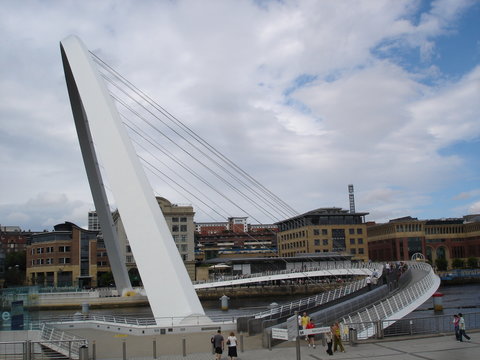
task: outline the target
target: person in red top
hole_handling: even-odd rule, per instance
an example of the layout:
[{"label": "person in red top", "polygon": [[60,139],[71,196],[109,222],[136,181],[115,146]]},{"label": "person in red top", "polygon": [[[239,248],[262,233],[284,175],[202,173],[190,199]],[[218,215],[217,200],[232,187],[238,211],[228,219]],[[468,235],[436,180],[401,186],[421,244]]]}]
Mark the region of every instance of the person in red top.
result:
[{"label": "person in red top", "polygon": [[[315,341],[315,335],[313,334],[309,334],[308,337],[308,347],[311,347],[316,348]],[[306,326],[306,329],[311,329],[315,328],[315,326],[312,320],[311,318]]]}]

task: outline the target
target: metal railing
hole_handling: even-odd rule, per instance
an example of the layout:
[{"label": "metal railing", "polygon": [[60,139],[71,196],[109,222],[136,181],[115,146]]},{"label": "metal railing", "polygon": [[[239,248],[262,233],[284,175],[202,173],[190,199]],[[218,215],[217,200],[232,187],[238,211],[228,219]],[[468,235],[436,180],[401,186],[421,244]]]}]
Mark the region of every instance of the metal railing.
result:
[{"label": "metal railing", "polygon": [[96,322],[105,324],[120,325],[124,325],[140,327],[174,326],[179,324],[192,325],[203,325],[210,322],[219,323],[233,323],[236,321],[236,317],[231,315],[220,316],[191,316],[186,319],[182,317],[163,317],[159,318],[149,317],[138,317],[134,315],[124,316],[108,315],[86,314],[74,314],[72,315],[65,315],[42,318],[32,323],[33,328],[44,325],[53,325],[69,323]]},{"label": "metal railing", "polygon": [[[417,271],[417,276],[420,272],[420,280],[411,280],[405,287],[389,297],[370,306],[362,311],[350,314],[342,319],[341,324],[344,326],[355,329],[359,337],[363,337],[376,331],[371,324],[376,324],[380,321],[389,320],[391,323],[397,321],[393,319],[397,316],[400,318],[404,316],[405,309],[411,308],[411,312],[416,306],[421,305],[420,301],[424,298],[425,294],[431,295],[438,288],[439,282],[438,276],[434,272],[430,265],[425,263],[413,262],[409,262],[407,272]],[[404,274],[408,276],[411,274]]]},{"label": "metal railing", "polygon": [[[350,340],[352,335],[352,329],[355,330],[355,340],[366,340],[373,337],[378,338],[401,336],[436,334],[443,334],[454,333],[454,328],[452,320],[452,315],[434,315],[429,317],[410,318],[402,319],[383,320],[361,323],[349,323],[342,333],[345,340]],[[464,316],[467,332],[467,334],[469,329],[480,329],[480,312],[466,313],[462,316]],[[368,332],[357,332],[360,328],[368,329]]]},{"label": "metal railing", "polygon": [[[383,265],[379,263],[362,263],[340,262],[327,262],[325,263],[321,263],[315,266],[307,264],[304,268],[295,268],[283,270],[248,274],[236,275],[222,275],[220,279],[211,279],[191,282],[195,285],[216,283],[220,281],[230,281],[244,279],[250,279],[265,278],[276,275],[302,274],[317,271],[321,271],[338,270],[342,269],[347,270],[351,269],[354,270],[358,269],[379,270]],[[331,276],[335,276],[334,274],[330,274]]]},{"label": "metal railing", "polygon": [[[0,360],[42,360],[79,359],[79,354],[78,350],[81,346],[86,345],[86,341],[78,339],[79,340],[36,341],[29,340],[21,341],[0,342]],[[58,351],[59,347],[61,349],[67,348],[72,350],[71,352],[65,351]],[[72,351],[76,348],[77,352]]]},{"label": "metal railing", "polygon": [[317,307],[327,303],[338,299],[355,292],[367,286],[366,278],[353,282],[341,287],[325,292],[276,307],[253,315],[257,319],[274,319],[292,315],[297,311],[300,312],[308,310],[314,307]]}]

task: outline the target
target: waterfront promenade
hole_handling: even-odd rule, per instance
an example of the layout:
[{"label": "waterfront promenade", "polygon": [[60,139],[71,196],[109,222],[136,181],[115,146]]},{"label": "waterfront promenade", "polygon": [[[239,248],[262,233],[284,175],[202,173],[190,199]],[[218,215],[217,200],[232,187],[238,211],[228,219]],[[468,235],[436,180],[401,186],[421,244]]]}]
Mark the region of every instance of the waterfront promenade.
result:
[{"label": "waterfront promenade", "polygon": [[[425,359],[440,360],[473,359],[480,359],[480,332],[471,332],[471,341],[461,342],[456,341],[453,334],[428,337],[399,337],[360,343],[354,346],[345,345],[346,353],[335,352],[333,356],[329,356],[322,345],[317,345],[316,349],[308,348],[302,341],[301,354],[301,360],[346,359],[403,360]],[[285,344],[275,347],[271,350],[263,349],[249,350],[239,354],[238,360],[257,360],[261,359],[284,360],[296,360],[296,349],[291,342],[289,346]],[[189,354],[185,358],[181,355],[169,355],[159,356],[158,359],[165,360],[211,360],[215,357],[210,353]],[[132,356],[127,359],[153,359],[151,358],[139,358]],[[221,360],[228,359],[225,351]]]}]

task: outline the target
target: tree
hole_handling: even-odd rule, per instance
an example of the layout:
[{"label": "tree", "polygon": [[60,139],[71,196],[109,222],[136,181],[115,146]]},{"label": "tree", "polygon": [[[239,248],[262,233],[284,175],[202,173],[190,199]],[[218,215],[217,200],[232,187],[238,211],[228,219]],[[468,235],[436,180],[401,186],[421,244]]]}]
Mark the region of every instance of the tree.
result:
[{"label": "tree", "polygon": [[469,257],[467,260],[467,267],[470,268],[478,268],[478,259],[474,257]]},{"label": "tree", "polygon": [[442,271],[446,271],[448,266],[448,263],[446,259],[442,258],[438,258],[435,260],[435,264],[438,270]]},{"label": "tree", "polygon": [[5,260],[5,286],[16,286],[23,285],[25,281],[26,257],[26,253],[24,250],[19,252],[12,252],[7,254]]},{"label": "tree", "polygon": [[452,260],[452,268],[458,269],[463,268],[464,268],[465,264],[465,261],[462,259],[456,258]]}]

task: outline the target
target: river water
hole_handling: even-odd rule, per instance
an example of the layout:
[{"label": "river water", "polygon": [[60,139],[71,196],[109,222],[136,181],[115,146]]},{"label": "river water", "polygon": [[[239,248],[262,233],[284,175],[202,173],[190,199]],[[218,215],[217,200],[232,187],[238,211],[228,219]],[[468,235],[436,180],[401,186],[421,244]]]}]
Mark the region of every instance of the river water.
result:
[{"label": "river water", "polygon": [[[230,316],[235,317],[243,315],[248,315],[260,312],[268,309],[270,304],[274,302],[280,305],[299,299],[300,297],[265,298],[258,297],[254,298],[229,299],[229,311],[222,311],[220,308],[220,300],[216,301],[201,301],[207,316],[213,317],[222,316],[226,317]],[[465,313],[480,312],[480,284],[465,284],[461,285],[441,286],[438,291],[444,294],[442,299],[444,308],[442,315],[452,315],[459,312]],[[95,314],[125,316],[134,316],[140,318],[150,318],[153,316],[149,306],[135,307],[104,309],[91,309],[90,313]],[[405,318],[411,318],[428,317],[437,314],[433,310],[433,299],[431,298]],[[30,315],[34,318],[43,318],[62,315],[70,315],[81,310],[80,308],[77,310],[55,310],[32,312]]]}]

